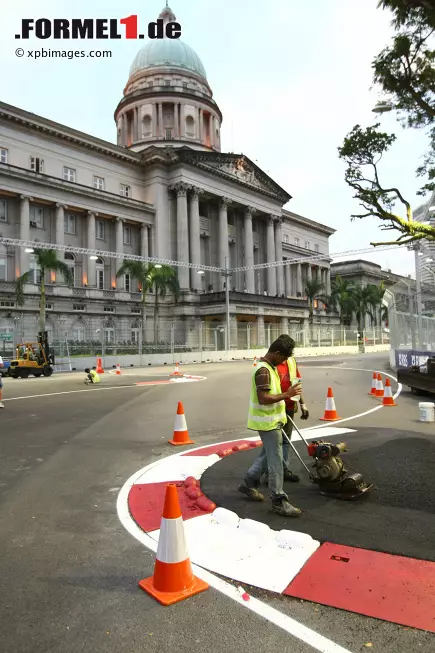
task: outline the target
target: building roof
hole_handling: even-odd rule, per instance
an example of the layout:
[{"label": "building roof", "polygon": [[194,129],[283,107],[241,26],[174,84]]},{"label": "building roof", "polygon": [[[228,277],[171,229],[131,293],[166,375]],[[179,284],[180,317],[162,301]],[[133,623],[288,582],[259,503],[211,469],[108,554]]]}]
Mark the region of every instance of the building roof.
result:
[{"label": "building roof", "polygon": [[283,217],[300,224],[305,227],[311,228],[311,229],[322,232],[328,235],[336,234],[336,230],[328,226],[321,223],[317,222],[295,213],[284,209],[282,209],[282,213]]},{"label": "building roof", "polygon": [[193,49],[179,39],[169,39],[165,38],[152,41],[139,50],[132,63],[129,75],[130,77],[142,71],[156,67],[165,66],[195,73],[207,80],[206,70],[199,57]]}]

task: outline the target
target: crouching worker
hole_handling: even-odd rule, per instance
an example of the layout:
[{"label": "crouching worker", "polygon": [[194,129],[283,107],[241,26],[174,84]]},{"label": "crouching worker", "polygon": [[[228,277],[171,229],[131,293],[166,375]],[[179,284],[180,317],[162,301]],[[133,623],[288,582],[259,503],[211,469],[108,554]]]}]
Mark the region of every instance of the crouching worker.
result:
[{"label": "crouching worker", "polygon": [[283,488],[284,477],[283,454],[283,440],[282,429],[287,422],[285,401],[301,394],[301,385],[290,387],[282,394],[279,374],[276,368],[290,357],[292,353],[291,343],[277,339],[270,347],[265,357],[261,359],[257,368],[253,374],[252,379],[248,421],[248,429],[258,431],[263,444],[262,450],[254,463],[246,474],[244,479],[238,489],[252,501],[264,501],[264,496],[256,489],[259,485],[264,463],[267,459],[268,483],[273,512],[286,517],[296,517],[302,513],[299,509],[291,505]]},{"label": "crouching worker", "polygon": [[100,381],[100,377],[95,370],[91,370],[87,367],[85,370],[86,375],[87,375],[84,382],[86,384],[92,384],[99,383]]}]

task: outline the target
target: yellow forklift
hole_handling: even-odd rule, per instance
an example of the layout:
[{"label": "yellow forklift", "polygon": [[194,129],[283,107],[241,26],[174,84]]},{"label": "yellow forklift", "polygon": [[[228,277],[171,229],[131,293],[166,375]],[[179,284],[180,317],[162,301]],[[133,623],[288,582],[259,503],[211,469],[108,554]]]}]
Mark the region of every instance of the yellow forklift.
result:
[{"label": "yellow forklift", "polygon": [[48,377],[53,373],[54,355],[49,352],[48,335],[46,331],[38,333],[38,343],[26,343],[18,344],[16,348],[16,358],[10,361],[9,376],[13,378],[27,378],[31,374],[37,377],[44,376]]}]

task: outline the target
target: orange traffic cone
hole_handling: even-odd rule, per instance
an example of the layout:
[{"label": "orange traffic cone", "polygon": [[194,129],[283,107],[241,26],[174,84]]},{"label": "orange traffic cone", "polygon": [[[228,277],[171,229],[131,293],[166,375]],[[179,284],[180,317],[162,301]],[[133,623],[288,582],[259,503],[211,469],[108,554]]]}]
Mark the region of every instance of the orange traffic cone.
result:
[{"label": "orange traffic cone", "polygon": [[103,374],[104,372],[104,370],[102,366],[102,360],[101,358],[97,358],[97,362],[96,371],[97,374]]},{"label": "orange traffic cone", "polygon": [[185,540],[183,522],[177,492],[176,484],[168,484],[166,492],[155,564],[153,576],[139,582],[139,587],[152,596],[164,606],[169,606],[208,589],[208,584],[193,575],[191,564]]},{"label": "orange traffic cone", "polygon": [[175,367],[175,369],[173,373],[169,375],[172,377],[183,377],[184,375],[179,370],[179,364],[180,363],[176,362]]},{"label": "orange traffic cone", "polygon": [[324,416],[319,420],[324,421],[337,421],[341,419],[338,415],[336,410],[335,401],[333,395],[332,387],[328,387]]},{"label": "orange traffic cone", "polygon": [[387,378],[386,381],[385,387],[385,391],[382,404],[384,406],[397,406],[397,405],[394,401],[394,397],[393,399],[391,384],[389,378]]},{"label": "orange traffic cone", "polygon": [[257,358],[255,355],[254,358],[253,367],[256,367],[257,365]]},{"label": "orange traffic cone", "polygon": [[120,363],[119,365],[119,362],[116,366],[116,375],[121,375]]},{"label": "orange traffic cone", "polygon": [[384,389],[382,379],[380,372],[377,377],[377,382],[376,395],[374,396],[381,398],[384,396]]},{"label": "orange traffic cone", "polygon": [[193,444],[194,442],[190,440],[182,402],[178,402],[177,412],[175,421],[173,439],[168,442],[171,444],[177,446],[189,444]]},{"label": "orange traffic cone", "polygon": [[370,396],[376,396],[377,382],[377,374],[375,371],[373,374],[371,390],[369,393]]}]

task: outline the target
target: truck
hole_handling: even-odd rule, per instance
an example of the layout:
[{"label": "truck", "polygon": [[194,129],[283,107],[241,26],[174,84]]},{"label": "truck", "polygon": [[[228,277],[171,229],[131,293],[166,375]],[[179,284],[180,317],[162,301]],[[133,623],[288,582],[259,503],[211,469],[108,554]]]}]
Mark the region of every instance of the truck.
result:
[{"label": "truck", "polygon": [[412,393],[416,395],[427,393],[435,395],[435,357],[429,357],[424,365],[417,366],[413,366],[409,368],[403,368],[399,367],[397,371],[397,379],[399,383],[410,387]]}]

